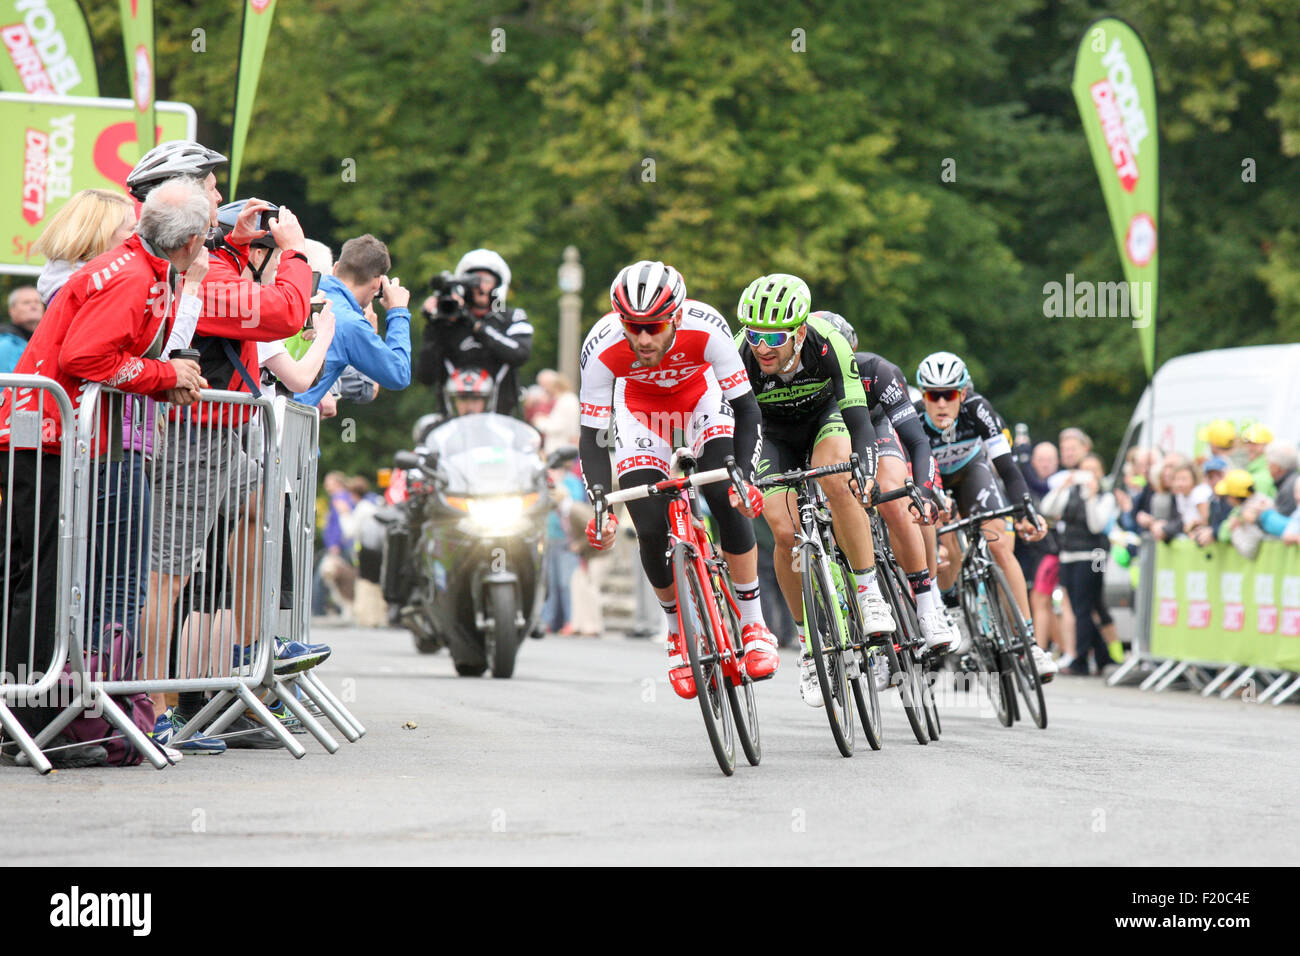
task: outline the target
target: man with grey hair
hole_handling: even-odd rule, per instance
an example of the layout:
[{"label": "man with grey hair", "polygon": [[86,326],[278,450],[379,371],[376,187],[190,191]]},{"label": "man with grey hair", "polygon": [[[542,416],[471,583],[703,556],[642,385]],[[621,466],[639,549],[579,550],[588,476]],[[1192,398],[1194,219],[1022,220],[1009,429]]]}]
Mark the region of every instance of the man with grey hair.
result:
[{"label": "man with grey hair", "polygon": [[[196,363],[182,359],[164,360],[160,356],[174,319],[175,279],[201,255],[209,221],[208,204],[202,186],[191,180],[164,182],[145,204],[138,233],[91,261],[69,279],[36,330],[15,371],[54,378],[79,410],[87,382],[98,382],[122,390],[184,405],[195,401],[206,384]],[[47,668],[56,642],[55,588],[36,587],[35,568],[46,578],[57,565],[62,424],[57,405],[38,388],[0,392],[0,482],[11,482],[6,509],[0,515],[0,541],[8,541],[10,638],[6,648],[5,670],[14,674]],[[22,707],[17,715],[28,731],[35,734],[53,719],[58,708]],[[16,413],[39,416],[38,449],[12,431]],[[110,415],[100,412],[99,448],[107,447]]]},{"label": "man with grey hair", "polygon": [[1297,476],[1298,453],[1294,443],[1283,440],[1275,440],[1267,446],[1265,453],[1269,472],[1276,486],[1275,509],[1283,515],[1289,518],[1296,508],[1295,491]]}]

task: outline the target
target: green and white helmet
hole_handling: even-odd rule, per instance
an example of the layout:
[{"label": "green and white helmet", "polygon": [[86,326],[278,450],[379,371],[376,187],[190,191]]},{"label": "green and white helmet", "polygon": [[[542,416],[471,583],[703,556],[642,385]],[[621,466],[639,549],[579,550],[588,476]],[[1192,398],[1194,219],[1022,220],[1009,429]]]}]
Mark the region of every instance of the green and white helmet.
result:
[{"label": "green and white helmet", "polygon": [[808,317],[810,309],[810,290],[802,279],[789,274],[775,273],[755,279],[743,292],[737,308],[738,319],[745,326],[758,329],[794,329],[802,325]]}]

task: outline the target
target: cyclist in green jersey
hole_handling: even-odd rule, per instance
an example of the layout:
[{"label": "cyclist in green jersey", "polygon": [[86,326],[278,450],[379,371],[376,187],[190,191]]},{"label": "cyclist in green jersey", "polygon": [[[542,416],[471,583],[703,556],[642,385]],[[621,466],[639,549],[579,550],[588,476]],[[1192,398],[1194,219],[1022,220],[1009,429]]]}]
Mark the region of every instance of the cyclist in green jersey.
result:
[{"label": "cyclist in green jersey", "polygon": [[[877,463],[876,438],[856,362],[848,342],[825,319],[809,318],[810,292],[803,280],[788,274],[771,274],[752,281],[740,298],[737,315],[743,327],[736,339],[762,414],[762,452],[756,474],[759,479],[793,469],[830,465],[848,460],[855,451],[860,456],[867,479],[863,494],[872,491]],[[896,623],[876,581],[875,561],[869,522],[850,484],[850,474],[835,474],[818,480],[828,500],[837,540],[852,569],[856,594],[869,633],[891,633]],[[812,707],[823,704],[814,665],[808,651],[799,575],[790,558],[797,522],[794,492],[773,488],[764,494],[764,512],[778,546],[774,561],[780,587],[798,626],[801,648],[800,687],[803,700]]]}]

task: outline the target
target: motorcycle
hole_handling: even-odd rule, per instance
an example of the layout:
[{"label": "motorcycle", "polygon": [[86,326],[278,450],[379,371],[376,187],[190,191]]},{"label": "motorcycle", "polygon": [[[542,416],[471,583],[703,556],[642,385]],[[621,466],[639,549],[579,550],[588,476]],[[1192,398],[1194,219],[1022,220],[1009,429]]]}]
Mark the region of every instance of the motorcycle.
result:
[{"label": "motorcycle", "polygon": [[404,472],[407,499],[403,506],[386,509],[379,519],[388,525],[380,576],[386,599],[399,602],[401,622],[412,632],[418,650],[429,654],[446,645],[460,676],[480,676],[489,668],[495,678],[511,678],[521,640],[536,629],[543,601],[542,554],[545,521],[550,505],[545,469],[539,454],[541,439],[536,430],[523,422],[493,412],[451,418],[428,431],[421,449],[396,454],[395,465]]}]

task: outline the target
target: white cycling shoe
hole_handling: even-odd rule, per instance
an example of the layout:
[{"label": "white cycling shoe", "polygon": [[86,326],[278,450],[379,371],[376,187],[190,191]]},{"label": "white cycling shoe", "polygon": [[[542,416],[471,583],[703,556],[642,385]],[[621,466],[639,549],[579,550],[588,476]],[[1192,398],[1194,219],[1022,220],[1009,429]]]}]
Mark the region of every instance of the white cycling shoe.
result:
[{"label": "white cycling shoe", "polygon": [[865,630],[869,634],[886,633],[894,633],[896,629],[896,624],[890,607],[876,587],[859,592],[858,598],[864,621]]},{"label": "white cycling shoe", "polygon": [[919,616],[920,628],[928,649],[949,653],[959,652],[963,641],[961,633],[942,608],[938,608]]},{"label": "white cycling shoe", "polygon": [[1035,643],[1031,647],[1031,652],[1041,683],[1045,684],[1051,682],[1059,671],[1059,665]]},{"label": "white cycling shoe", "polygon": [[823,707],[824,703],[814,661],[810,655],[803,654],[800,658],[799,666],[800,684],[800,693],[804,703],[811,707]]}]

